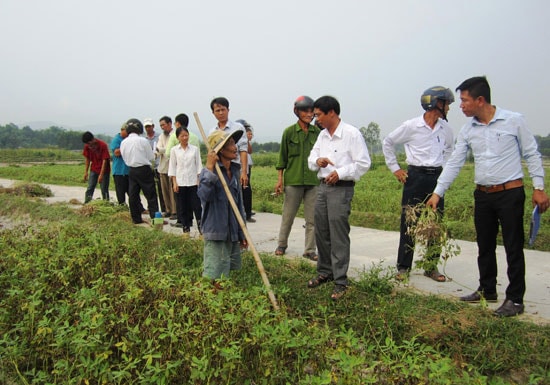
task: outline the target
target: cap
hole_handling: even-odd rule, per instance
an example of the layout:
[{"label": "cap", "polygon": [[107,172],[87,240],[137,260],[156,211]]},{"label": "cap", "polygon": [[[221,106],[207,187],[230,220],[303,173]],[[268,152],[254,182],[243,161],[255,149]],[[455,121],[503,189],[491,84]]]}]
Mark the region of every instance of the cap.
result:
[{"label": "cap", "polygon": [[154,124],[153,120],[150,118],[145,118],[143,121],[143,126],[153,126]]},{"label": "cap", "polygon": [[234,138],[236,143],[242,137],[243,133],[242,129],[238,129],[231,132],[221,131],[223,130],[217,130],[208,136],[208,141],[209,147],[217,153],[220,151],[220,150],[226,143],[230,138]]}]

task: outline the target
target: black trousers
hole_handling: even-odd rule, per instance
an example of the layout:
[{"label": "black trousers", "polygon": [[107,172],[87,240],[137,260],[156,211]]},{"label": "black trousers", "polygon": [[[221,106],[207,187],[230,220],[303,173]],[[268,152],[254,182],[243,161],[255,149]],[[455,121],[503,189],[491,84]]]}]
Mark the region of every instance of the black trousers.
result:
[{"label": "black trousers", "polygon": [[126,194],[128,194],[129,190],[129,179],[128,175],[113,175],[117,200],[120,205],[125,204],[126,198]]},{"label": "black trousers", "polygon": [[[178,214],[178,221],[180,221],[184,227],[192,227],[193,215],[194,214],[198,226],[200,223],[202,211],[201,203],[197,193],[198,186],[178,186],[178,192],[176,195]],[[179,213],[181,207],[181,218]]]},{"label": "black trousers", "polygon": [[478,190],[474,191],[475,206],[474,217],[478,248],[478,265],[480,277],[478,290],[488,293],[496,293],[497,275],[497,263],[496,256],[497,236],[500,223],[507,262],[507,272],[509,284],[506,290],[506,298],[516,303],[522,303],[526,287],[525,282],[525,261],[523,248],[524,242],[524,228],[523,223],[525,196],[524,187],[493,193],[486,193]]},{"label": "black trousers", "polygon": [[[417,168],[408,168],[408,177],[404,186],[402,196],[402,208],[400,230],[400,240],[398,248],[397,269],[411,269],[414,255],[415,244],[413,238],[407,234],[407,228],[405,212],[407,206],[413,206],[426,201],[435,189],[441,170],[434,172],[429,172],[421,171]],[[438,210],[443,214],[444,204],[444,200],[442,196],[438,204]],[[430,258],[438,258],[440,255],[435,255]]]},{"label": "black trousers", "polygon": [[252,213],[252,194],[251,179],[251,167],[249,168],[248,179],[248,184],[247,188],[242,188],[243,204],[245,212],[247,218],[250,218]]},{"label": "black trousers", "polygon": [[150,166],[146,165],[147,166],[135,167],[129,167],[129,203],[131,216],[134,223],[141,223],[142,221],[141,215],[142,209],[140,198],[140,191],[142,191],[148,203],[148,208],[150,217],[153,218],[156,212],[159,211],[158,201],[155,184],[154,172]]}]

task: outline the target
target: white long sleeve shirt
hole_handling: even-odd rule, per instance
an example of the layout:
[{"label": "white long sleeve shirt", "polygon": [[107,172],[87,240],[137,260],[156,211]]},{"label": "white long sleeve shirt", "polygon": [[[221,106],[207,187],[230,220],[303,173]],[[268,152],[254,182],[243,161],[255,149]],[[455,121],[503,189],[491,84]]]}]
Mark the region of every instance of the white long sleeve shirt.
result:
[{"label": "white long sleeve shirt", "polygon": [[198,183],[198,178],[202,169],[202,165],[199,148],[189,143],[186,149],[182,148],[181,143],[171,148],[168,171],[168,177],[176,176],[177,186],[196,186]]},{"label": "white long sleeve shirt", "polygon": [[[308,157],[308,166],[310,170],[317,171],[317,176],[319,179],[326,178],[332,171],[336,170],[340,180],[358,181],[362,175],[366,173],[370,167],[371,161],[365,141],[359,130],[355,127],[342,121],[341,120],[332,137],[327,129],[323,129],[319,135]],[[334,164],[321,169],[317,164],[317,158],[325,157],[331,160]]]},{"label": "white long sleeve shirt", "polygon": [[383,143],[383,151],[385,158],[386,164],[392,173],[400,169],[395,150],[396,145],[403,143],[406,155],[406,163],[411,166],[432,167],[439,167],[444,165],[450,156],[454,147],[453,140],[453,131],[449,124],[443,119],[438,119],[433,129],[426,123],[422,115],[404,122],[397,128],[384,138]]}]

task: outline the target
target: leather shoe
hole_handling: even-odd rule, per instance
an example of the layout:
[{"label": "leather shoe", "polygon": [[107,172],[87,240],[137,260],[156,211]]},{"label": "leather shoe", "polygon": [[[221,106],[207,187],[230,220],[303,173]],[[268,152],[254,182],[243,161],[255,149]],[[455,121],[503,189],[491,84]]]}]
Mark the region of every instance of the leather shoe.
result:
[{"label": "leather shoe", "polygon": [[504,317],[508,317],[518,315],[523,313],[524,311],[524,305],[515,303],[512,301],[508,299],[506,299],[502,305],[496,310],[494,311],[494,315],[497,316]]},{"label": "leather shoe", "polygon": [[486,302],[497,302],[498,297],[497,293],[485,293],[478,291],[477,291],[473,293],[472,294],[461,297],[460,298],[461,301],[472,303],[478,303],[481,301],[482,297],[484,298]]}]

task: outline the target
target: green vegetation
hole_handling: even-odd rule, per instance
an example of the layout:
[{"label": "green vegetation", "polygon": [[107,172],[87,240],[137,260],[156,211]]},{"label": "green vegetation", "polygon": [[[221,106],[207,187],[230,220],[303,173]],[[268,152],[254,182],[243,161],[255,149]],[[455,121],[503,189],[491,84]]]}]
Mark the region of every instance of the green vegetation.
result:
[{"label": "green vegetation", "polygon": [[224,290],[214,290],[210,283],[201,279],[202,243],[131,224],[127,211],[100,201],[75,211],[62,204],[48,205],[35,199],[0,193],[0,218],[4,225],[0,234],[0,384],[396,384],[550,384],[550,328],[515,319],[497,319],[484,309],[457,302],[395,290],[390,273],[379,266],[374,266],[363,273],[341,301],[334,303],[329,299],[330,285],[313,290],[307,289],[305,283],[315,272],[313,264],[262,255],[266,270],[281,307],[276,314],[271,307],[252,257],[245,252],[243,270],[224,283]]}]

